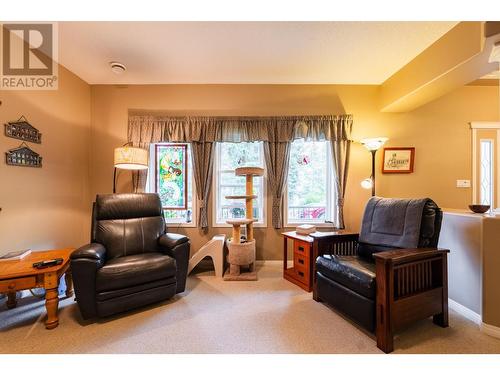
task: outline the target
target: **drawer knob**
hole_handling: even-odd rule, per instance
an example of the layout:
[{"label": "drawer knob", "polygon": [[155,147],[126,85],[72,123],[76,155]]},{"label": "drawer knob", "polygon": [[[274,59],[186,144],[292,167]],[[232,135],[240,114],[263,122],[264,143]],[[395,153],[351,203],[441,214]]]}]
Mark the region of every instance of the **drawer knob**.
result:
[{"label": "drawer knob", "polygon": [[304,260],[303,259],[299,259],[298,262],[298,263],[303,264],[304,264]]},{"label": "drawer knob", "polygon": [[11,290],[15,289],[15,283],[12,283],[8,285],[8,289],[12,289]]}]

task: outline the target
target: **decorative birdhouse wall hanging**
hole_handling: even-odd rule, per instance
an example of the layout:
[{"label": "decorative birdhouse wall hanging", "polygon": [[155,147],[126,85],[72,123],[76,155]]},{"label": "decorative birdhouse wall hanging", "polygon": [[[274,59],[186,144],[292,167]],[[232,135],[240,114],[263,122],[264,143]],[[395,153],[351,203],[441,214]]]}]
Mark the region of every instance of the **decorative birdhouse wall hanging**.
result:
[{"label": "decorative birdhouse wall hanging", "polygon": [[42,157],[37,153],[32,150],[27,144],[23,142],[18,148],[11,149],[6,152],[6,164],[9,165],[15,166],[34,167],[38,168],[42,167]]},{"label": "decorative birdhouse wall hanging", "polygon": [[5,136],[18,139],[25,141],[36,143],[40,144],[42,135],[38,130],[30,124],[23,115],[19,120],[5,124]]}]

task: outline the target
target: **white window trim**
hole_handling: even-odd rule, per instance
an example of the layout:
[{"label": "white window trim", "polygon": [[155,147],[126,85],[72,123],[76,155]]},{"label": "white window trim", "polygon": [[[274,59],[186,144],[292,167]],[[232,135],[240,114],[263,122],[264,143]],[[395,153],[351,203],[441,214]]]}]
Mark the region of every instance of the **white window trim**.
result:
[{"label": "white window trim", "polygon": [[[219,190],[219,185],[218,176],[220,171],[219,167],[220,151],[220,142],[216,142],[215,147],[214,169],[213,173],[212,196],[213,207],[212,212],[212,227],[217,228],[229,228],[233,227],[230,224],[218,222],[217,220],[218,200],[217,193]],[[263,216],[262,221],[258,222],[254,222],[254,228],[267,228],[267,170],[265,166],[265,160],[264,162],[264,175],[262,176],[263,180],[263,195],[262,199],[263,209]],[[261,148],[261,154],[264,159],[263,143],[261,142],[260,146]]]},{"label": "white window trim", "polygon": [[[193,174],[192,172],[191,175],[188,175],[188,179],[191,179],[192,193],[192,209],[191,222],[188,223],[184,221],[174,221],[165,219],[166,226],[173,226],[180,227],[193,228],[197,227],[197,203],[196,186]],[[173,142],[158,142],[160,143],[151,144],[149,152],[149,164],[147,180],[146,184],[147,192],[151,192],[154,193],[156,188],[155,186],[156,178],[155,174],[156,172],[156,155],[155,153],[156,149],[155,145],[161,145],[176,144]],[[180,144],[186,144],[188,143],[182,142],[177,143]],[[193,157],[190,153],[189,158]],[[193,162],[191,159],[191,164]]]},{"label": "white window trim", "polygon": [[[472,131],[472,193],[472,202],[475,202],[478,192],[479,187],[478,186],[479,181],[477,177],[478,173],[477,166],[477,159],[478,155],[477,144],[477,133],[478,129],[484,129],[497,130],[497,152],[500,156],[500,122],[474,121],[469,123],[469,125]],[[496,203],[498,207],[492,207],[492,211],[496,213],[500,213],[500,203]],[[500,184],[495,181],[497,192],[497,196],[500,197]],[[498,176],[496,180],[500,180]]]},{"label": "white window trim", "polygon": [[[327,189],[327,205],[325,214],[326,218],[324,219],[334,222],[332,223],[327,223],[323,221],[288,221],[288,183],[285,188],[284,195],[284,205],[283,210],[284,228],[294,228],[299,225],[305,224],[309,224],[314,225],[321,228],[331,228],[337,224],[337,219],[335,213],[334,206],[336,201],[336,197],[334,184],[333,177],[333,164],[331,152],[331,146],[330,142],[327,142],[327,179],[330,183],[329,189]],[[328,206],[328,201],[330,203]]]}]

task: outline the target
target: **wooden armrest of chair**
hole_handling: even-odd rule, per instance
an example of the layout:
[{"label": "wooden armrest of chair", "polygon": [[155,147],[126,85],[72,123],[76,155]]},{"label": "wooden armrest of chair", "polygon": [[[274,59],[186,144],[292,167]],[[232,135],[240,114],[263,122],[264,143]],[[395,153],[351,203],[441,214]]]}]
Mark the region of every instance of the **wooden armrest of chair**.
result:
[{"label": "wooden armrest of chair", "polygon": [[448,326],[447,258],[448,249],[420,248],[414,249],[400,249],[382,252],[374,254],[376,265],[376,282],[377,286],[376,303],[377,324],[376,326],[377,346],[386,353],[393,351],[393,336],[394,332],[414,321],[432,316],[434,323],[442,327]]},{"label": "wooden armrest of chair", "polygon": [[385,251],[373,254],[376,262],[390,263],[394,265],[422,260],[449,253],[448,249],[420,248],[416,248],[412,249],[398,249],[389,251]]}]

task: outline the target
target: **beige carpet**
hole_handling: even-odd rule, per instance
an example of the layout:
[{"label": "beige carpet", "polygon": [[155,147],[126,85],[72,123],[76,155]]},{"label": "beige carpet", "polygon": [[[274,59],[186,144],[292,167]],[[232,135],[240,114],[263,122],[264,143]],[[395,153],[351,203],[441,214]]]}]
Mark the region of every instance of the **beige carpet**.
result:
[{"label": "beige carpet", "polygon": [[[213,276],[213,272],[208,271],[189,276],[186,292],[169,301],[106,320],[83,322],[74,299],[62,300],[60,304],[60,326],[52,331],[45,330],[43,323],[44,306],[42,301],[32,297],[22,299],[16,309],[6,310],[4,302],[0,308],[0,353],[380,353],[372,338],[325,305],[312,300],[312,295],[281,278],[281,263],[271,262],[257,267],[259,280],[255,282],[226,282]],[[431,320],[422,321],[400,335],[395,339],[395,353],[500,353],[500,340],[488,336],[480,332],[477,326],[450,310],[450,328],[444,329],[433,325]]]}]

